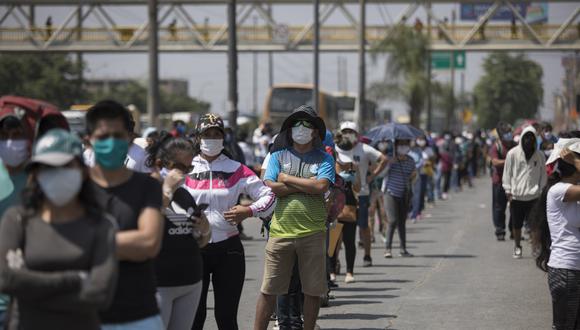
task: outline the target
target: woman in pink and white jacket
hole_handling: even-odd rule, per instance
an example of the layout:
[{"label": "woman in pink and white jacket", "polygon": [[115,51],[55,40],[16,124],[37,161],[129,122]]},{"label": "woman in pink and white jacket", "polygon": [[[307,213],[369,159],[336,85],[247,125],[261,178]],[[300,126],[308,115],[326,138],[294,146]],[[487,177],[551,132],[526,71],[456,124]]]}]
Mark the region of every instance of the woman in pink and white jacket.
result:
[{"label": "woman in pink and white jacket", "polygon": [[[194,324],[192,329],[203,329],[206,316],[206,302],[210,279],[213,286],[215,306],[214,315],[219,329],[238,330],[237,313],[245,276],[245,263],[244,250],[240,240],[237,225],[248,217],[265,217],[272,213],[276,204],[276,196],[250,169],[238,162],[231,159],[224,150],[224,122],[219,116],[212,114],[205,114],[198,121],[196,146],[198,151],[192,162],[193,170],[187,176],[184,186],[193,197],[198,207],[207,204],[204,212],[211,226],[211,241],[202,249],[203,265],[203,291]],[[255,202],[247,207],[237,204],[242,193],[249,196]]]}]

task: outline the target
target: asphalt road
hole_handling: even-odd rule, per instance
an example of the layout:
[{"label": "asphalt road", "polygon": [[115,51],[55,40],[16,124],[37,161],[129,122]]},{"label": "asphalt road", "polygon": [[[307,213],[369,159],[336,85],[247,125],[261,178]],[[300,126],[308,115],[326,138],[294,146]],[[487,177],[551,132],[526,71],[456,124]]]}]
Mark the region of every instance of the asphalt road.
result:
[{"label": "asphalt road", "polygon": [[[343,276],[339,276],[339,288],[333,291],[335,298],[330,307],[321,309],[318,325],[324,329],[551,329],[551,303],[545,274],[535,267],[529,245],[525,242],[523,260],[512,259],[513,245],[512,241],[500,242],[495,241],[491,219],[491,184],[488,178],[476,179],[476,188],[451,195],[449,200],[438,202],[434,209],[425,210],[431,216],[415,224],[408,223],[408,248],[415,258],[399,258],[383,259],[384,245],[378,235],[372,250],[373,267],[362,268],[362,251],[358,249],[355,270],[355,283],[345,285]],[[246,253],[246,279],[238,316],[240,329],[252,329],[256,301],[263,271],[263,249],[266,241],[259,235],[259,222],[253,218],[245,222],[247,234],[254,236],[254,240],[244,242]],[[208,317],[205,329],[217,329],[213,315],[213,303],[210,291]],[[340,257],[344,266],[344,252]],[[398,249],[395,239],[394,253]]]}]

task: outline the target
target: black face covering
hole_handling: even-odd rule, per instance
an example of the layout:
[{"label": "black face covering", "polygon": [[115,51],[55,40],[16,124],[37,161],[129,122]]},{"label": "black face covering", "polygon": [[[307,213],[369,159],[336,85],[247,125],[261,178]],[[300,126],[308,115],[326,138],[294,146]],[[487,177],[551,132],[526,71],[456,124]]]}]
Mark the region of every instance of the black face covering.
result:
[{"label": "black face covering", "polygon": [[536,141],[535,137],[533,133],[527,132],[522,138],[522,147],[524,151],[527,160],[529,160],[532,156],[535,151],[536,147]]},{"label": "black face covering", "polygon": [[352,142],[347,140],[347,139],[342,138],[341,141],[336,145],[341,149],[347,151],[351,150],[354,146]]}]

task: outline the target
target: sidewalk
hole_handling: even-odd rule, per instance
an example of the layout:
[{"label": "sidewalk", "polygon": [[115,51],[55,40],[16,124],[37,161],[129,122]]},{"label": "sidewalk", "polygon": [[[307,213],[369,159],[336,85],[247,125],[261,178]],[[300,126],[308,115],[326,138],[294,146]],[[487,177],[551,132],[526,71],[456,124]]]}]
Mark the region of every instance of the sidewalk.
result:
[{"label": "sidewalk", "polygon": [[[512,241],[500,242],[495,241],[491,221],[491,184],[487,178],[476,180],[476,188],[467,190],[459,194],[452,194],[450,200],[439,202],[435,208],[425,211],[433,216],[416,224],[408,223],[408,249],[416,257],[405,259],[401,258],[387,259],[382,258],[384,247],[378,235],[372,251],[374,266],[370,268],[362,268],[362,251],[358,249],[355,270],[356,283],[345,285],[342,276],[338,277],[340,287],[332,292],[336,297],[329,308],[321,309],[319,323],[321,329],[551,329],[551,303],[545,274],[535,267],[528,243],[524,244],[524,259],[514,261]],[[246,234],[254,236],[255,240],[244,242],[246,250],[246,280],[238,317],[240,329],[252,329],[256,299],[263,271],[263,250],[265,243],[259,235],[259,222],[253,219],[245,222]],[[205,329],[217,329],[211,308]],[[210,292],[207,306],[214,306]],[[399,252],[396,244],[393,252]],[[344,252],[341,257],[344,266]]]}]

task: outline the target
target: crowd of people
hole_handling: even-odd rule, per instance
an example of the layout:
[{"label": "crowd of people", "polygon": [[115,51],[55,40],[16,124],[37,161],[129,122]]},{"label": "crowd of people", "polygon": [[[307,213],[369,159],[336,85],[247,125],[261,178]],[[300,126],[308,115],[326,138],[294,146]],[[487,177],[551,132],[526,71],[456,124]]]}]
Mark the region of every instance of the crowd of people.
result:
[{"label": "crowd of people", "polygon": [[[314,110],[306,105],[293,110],[279,128],[263,122],[251,135],[241,131],[237,137],[218,114],[202,114],[192,131],[181,121],[168,132],[150,126],[139,135],[130,112],[118,102],[105,100],[94,105],[86,112],[86,135],[81,139],[64,127],[32,132],[15,111],[0,115],[0,157],[2,161],[0,207],[0,318],[6,329],[35,329],[57,324],[59,329],[203,329],[208,316],[207,295],[213,292],[213,316],[219,329],[238,329],[237,313],[245,280],[245,259],[242,222],[249,218],[260,218],[265,229],[264,270],[256,308],[254,329],[266,329],[274,316],[278,329],[315,329],[320,306],[327,304],[332,288],[356,282],[355,264],[358,246],[362,252],[362,267],[372,267],[371,246],[378,236],[384,243],[384,258],[413,258],[407,246],[407,224],[427,220],[436,204],[449,198],[450,193],[471,189],[477,176],[491,175],[493,196],[493,232],[498,240],[505,240],[508,204],[510,237],[514,240],[513,258],[522,258],[524,233],[528,232],[539,267],[548,272],[556,329],[577,328],[580,308],[580,134],[569,132],[555,136],[550,125],[537,123],[514,130],[508,123],[499,123],[494,130],[466,131],[460,134],[423,132],[412,137],[367,138],[355,122],[343,122],[333,133]],[[399,237],[398,254],[392,252],[395,230]],[[342,284],[341,251],[344,250],[346,265]]]}]

